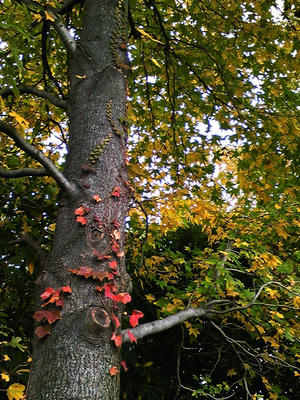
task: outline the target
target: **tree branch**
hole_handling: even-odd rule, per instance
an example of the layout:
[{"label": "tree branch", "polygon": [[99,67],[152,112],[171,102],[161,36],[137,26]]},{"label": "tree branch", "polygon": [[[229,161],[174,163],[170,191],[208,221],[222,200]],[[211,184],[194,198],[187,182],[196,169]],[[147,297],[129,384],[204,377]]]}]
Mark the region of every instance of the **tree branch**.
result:
[{"label": "tree branch", "polygon": [[54,21],[51,21],[51,24],[60,36],[67,49],[70,53],[72,55],[74,55],[76,51],[77,46],[76,45],[76,41],[71,35],[69,31],[62,21],[52,11],[46,10],[48,14],[49,14],[53,17]]},{"label": "tree branch", "polygon": [[1,121],[0,122],[0,130],[12,138],[19,148],[25,151],[29,155],[40,163],[48,172],[50,176],[54,178],[57,183],[67,192],[70,197],[76,196],[77,191],[75,186],[68,181],[65,177],[54,165],[49,158],[44,155],[43,153],[27,142],[20,136],[16,129],[12,127]]},{"label": "tree branch", "polygon": [[[163,331],[167,330],[191,318],[200,317],[206,316],[208,312],[205,307],[191,308],[184,310],[160,320],[158,320],[148,323],[142,324],[137,327],[129,330],[137,338],[135,339],[140,339],[146,336],[154,334]],[[120,331],[123,336],[123,342],[125,343],[130,341],[129,337],[127,333],[127,329]]]},{"label": "tree branch", "polygon": [[[38,97],[45,99],[49,101],[54,105],[61,108],[66,110],[67,108],[67,102],[58,98],[58,97],[47,92],[39,89],[33,86],[21,85],[17,86],[17,90],[22,94],[32,94]],[[4,88],[0,90],[0,97],[1,95],[3,99],[11,95],[15,95],[12,88]]]},{"label": "tree branch", "polygon": [[49,176],[49,173],[44,169],[30,168],[12,169],[8,169],[0,168],[0,177],[7,178],[17,178],[24,177],[28,176],[37,177]]}]

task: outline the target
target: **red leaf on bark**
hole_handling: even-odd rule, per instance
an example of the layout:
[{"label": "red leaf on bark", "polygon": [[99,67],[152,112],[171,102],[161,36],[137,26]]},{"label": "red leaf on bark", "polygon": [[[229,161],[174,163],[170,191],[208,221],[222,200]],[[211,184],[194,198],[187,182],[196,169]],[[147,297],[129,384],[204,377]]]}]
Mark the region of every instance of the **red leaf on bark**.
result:
[{"label": "red leaf on bark", "polygon": [[144,315],[141,311],[137,310],[133,310],[129,320],[129,322],[132,328],[133,327],[134,327],[138,325],[139,323],[139,319],[143,317]]},{"label": "red leaf on bark", "polygon": [[97,203],[101,201],[102,200],[98,194],[95,194],[93,197],[93,198]]},{"label": "red leaf on bark", "polygon": [[47,287],[45,290],[40,296],[42,299],[43,300],[44,300],[50,297],[55,291],[52,287]]},{"label": "red leaf on bark", "polygon": [[92,277],[94,278],[92,279],[97,279],[101,281],[105,279],[106,277],[109,281],[110,280],[114,278],[114,275],[113,274],[106,271],[96,271],[98,272],[94,272]]},{"label": "red leaf on bark", "polygon": [[120,187],[115,187],[112,192],[112,196],[119,198],[120,196],[122,191]]},{"label": "red leaf on bark", "polygon": [[87,220],[86,218],[82,216],[78,216],[76,219],[76,221],[82,224],[83,225],[87,224]]},{"label": "red leaf on bark", "polygon": [[133,335],[131,331],[127,330],[127,332],[129,339],[131,343],[135,342],[137,345],[137,340],[135,336]]},{"label": "red leaf on bark", "polygon": [[39,337],[37,338],[41,338],[48,334],[50,334],[51,330],[51,329],[50,325],[46,325],[44,326],[40,326],[34,330],[35,334]]},{"label": "red leaf on bark", "polygon": [[82,206],[80,207],[75,210],[75,215],[82,216],[86,213],[85,208]]},{"label": "red leaf on bark", "polygon": [[111,339],[111,340],[115,342],[116,347],[120,347],[122,343],[122,336],[120,335],[116,335],[116,332],[113,332]]},{"label": "red leaf on bark", "polygon": [[119,302],[125,304],[131,301],[131,297],[129,293],[123,292],[125,293],[120,293],[116,295],[115,294],[115,299],[113,299],[117,302]]},{"label": "red leaf on bark", "polygon": [[118,264],[116,260],[112,260],[114,261],[109,262],[109,267],[112,269],[116,269],[118,266]]},{"label": "red leaf on bark", "polygon": [[80,266],[78,269],[74,269],[68,270],[74,274],[81,276],[84,276],[86,278],[91,277],[94,271],[91,267],[85,266]]},{"label": "red leaf on bark", "polygon": [[118,367],[114,366],[112,367],[111,367],[109,371],[111,376],[117,375],[119,372],[119,371]]},{"label": "red leaf on bark", "polygon": [[122,258],[120,257],[124,257],[125,254],[124,251],[121,251],[116,254],[118,256],[116,257]]},{"label": "red leaf on bark", "polygon": [[89,212],[90,212],[90,208],[85,206],[81,206],[75,210],[75,215],[82,216]]},{"label": "red leaf on bark", "polygon": [[116,253],[120,252],[119,251],[119,245],[116,246],[115,244],[112,244],[112,248],[111,246],[113,252]]},{"label": "red leaf on bark", "polygon": [[93,250],[93,251],[92,255],[96,256],[98,260],[110,259],[111,257],[111,256],[99,253],[97,250]]},{"label": "red leaf on bark", "polygon": [[119,317],[115,316],[115,314],[112,314],[112,315],[114,319],[116,324],[116,328],[120,327],[120,323],[118,318]]},{"label": "red leaf on bark", "polygon": [[125,361],[123,359],[121,362],[121,365],[125,371],[125,373],[128,369]]},{"label": "red leaf on bark", "polygon": [[63,293],[67,293],[71,294],[72,292],[71,287],[69,286],[63,286],[61,289]]},{"label": "red leaf on bark", "polygon": [[44,312],[44,316],[50,324],[54,323],[56,320],[61,319],[61,315],[60,310],[56,309],[54,310],[45,310]]},{"label": "red leaf on bark", "polygon": [[38,310],[40,311],[35,311],[33,317],[35,319],[39,322],[43,320],[44,316],[44,310]]}]

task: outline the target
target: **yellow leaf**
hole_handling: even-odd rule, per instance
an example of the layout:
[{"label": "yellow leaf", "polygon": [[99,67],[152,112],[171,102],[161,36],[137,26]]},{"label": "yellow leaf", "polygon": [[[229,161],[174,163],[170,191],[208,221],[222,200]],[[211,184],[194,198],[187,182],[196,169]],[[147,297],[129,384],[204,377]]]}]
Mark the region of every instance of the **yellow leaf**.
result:
[{"label": "yellow leaf", "polygon": [[11,385],[10,385],[7,390],[7,395],[9,400],[22,400],[24,394],[25,386],[21,384],[15,383]]},{"label": "yellow leaf", "polygon": [[153,365],[153,361],[150,361],[146,363],[142,366],[144,367],[148,367],[152,365]]},{"label": "yellow leaf", "polygon": [[140,28],[136,27],[136,30],[140,32],[143,36],[147,37],[153,41],[157,42],[161,44],[162,44],[164,43],[154,38],[149,34]]},{"label": "yellow leaf", "polygon": [[159,63],[156,59],[152,58],[151,59],[151,60],[156,66],[160,68],[161,67]]},{"label": "yellow leaf", "polygon": [[7,381],[5,382],[9,382],[10,378],[8,374],[6,372],[2,372],[1,375],[1,379]]},{"label": "yellow leaf", "polygon": [[30,261],[28,267],[29,273],[32,275],[34,271],[34,262],[32,261]]},{"label": "yellow leaf", "polygon": [[237,374],[234,368],[233,368],[229,370],[228,369],[227,376],[233,376]]},{"label": "yellow leaf", "polygon": [[3,355],[3,360],[6,361],[10,361],[10,359],[8,355],[6,354]]},{"label": "yellow leaf", "polygon": [[46,20],[49,20],[54,22],[55,20],[53,14],[51,12],[45,11]]},{"label": "yellow leaf", "polygon": [[15,112],[13,111],[12,111],[7,115],[9,115],[16,119],[17,123],[20,125],[21,125],[22,128],[27,129],[29,126],[29,124],[27,120],[26,120],[21,116]]},{"label": "yellow leaf", "polygon": [[75,76],[79,79],[85,79],[86,77],[86,75],[77,75]]},{"label": "yellow leaf", "polygon": [[42,16],[39,14],[32,14],[33,19],[38,21],[39,23],[42,19]]},{"label": "yellow leaf", "polygon": [[296,372],[298,371],[294,371],[294,375],[297,377],[298,376],[300,376],[300,373]]},{"label": "yellow leaf", "polygon": [[273,393],[269,392],[270,398],[272,400],[277,400],[278,399],[278,395],[275,393]]}]

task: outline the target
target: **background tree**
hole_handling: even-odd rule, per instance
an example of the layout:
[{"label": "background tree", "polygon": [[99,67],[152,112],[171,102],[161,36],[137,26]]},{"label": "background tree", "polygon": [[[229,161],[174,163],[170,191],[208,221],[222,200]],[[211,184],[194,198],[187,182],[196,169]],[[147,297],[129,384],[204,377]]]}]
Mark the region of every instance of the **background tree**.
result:
[{"label": "background tree", "polygon": [[[122,398],[162,398],[221,397],[293,399],[296,374],[297,312],[300,304],[297,295],[296,264],[300,256],[296,246],[297,224],[297,20],[292,4],[287,11],[275,2],[173,1],[64,1],[1,0],[1,49],[1,175],[4,183],[1,188],[2,303],[1,307],[2,345],[1,378],[9,399],[19,399],[25,390],[18,376],[28,370],[31,324],[34,281],[37,285],[34,318],[36,322],[33,346],[33,363],[26,393],[28,399],[118,399],[121,359],[126,358],[131,369],[122,385]],[[159,378],[153,371],[159,360],[147,359],[149,354],[174,338],[171,376],[162,364]],[[141,355],[137,356],[132,344],[120,357],[121,344],[141,340]],[[134,289],[131,302],[131,283],[125,268],[125,231],[128,245],[126,255]],[[189,360],[196,370],[193,378],[185,365]],[[15,316],[14,323],[9,323],[9,313]],[[198,368],[198,352],[203,362]],[[138,325],[143,313],[145,323]],[[169,378],[168,391],[163,387]]]}]

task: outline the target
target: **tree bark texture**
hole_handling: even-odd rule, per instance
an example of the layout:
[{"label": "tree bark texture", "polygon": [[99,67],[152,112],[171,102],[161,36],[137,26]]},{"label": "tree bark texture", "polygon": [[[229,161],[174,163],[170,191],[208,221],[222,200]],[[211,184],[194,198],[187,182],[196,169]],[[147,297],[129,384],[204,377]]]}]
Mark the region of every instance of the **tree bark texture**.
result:
[{"label": "tree bark texture", "polygon": [[[95,271],[112,272],[109,266],[110,261],[116,261],[118,265],[111,282],[118,293],[129,291],[130,281],[126,272],[123,252],[125,223],[130,195],[126,169],[126,128],[123,124],[126,114],[126,99],[127,91],[126,74],[127,68],[126,43],[127,6],[126,1],[100,0],[86,0],[83,24],[75,54],[69,58],[69,73],[70,89],[68,99],[69,125],[69,149],[64,174],[69,181],[77,186],[79,195],[72,199],[62,192],[60,196],[54,244],[45,269],[38,280],[37,309],[44,310],[60,308],[62,318],[51,325],[51,333],[41,338],[35,337],[33,363],[27,391],[27,400],[110,400],[119,398],[119,375],[111,376],[109,369],[120,364],[120,350],[111,339],[113,331],[118,331],[112,313],[121,320],[122,307],[111,299],[104,296],[104,291],[94,289],[108,283],[107,277],[101,281],[71,273],[70,269],[76,270],[83,266],[91,268]],[[63,295],[64,308],[49,304],[43,308],[40,295],[48,287],[56,289],[70,285],[72,294]],[[85,224],[76,221],[75,209],[84,208]],[[95,194],[102,198],[94,200]],[[101,259],[100,254],[109,257]]]}]

